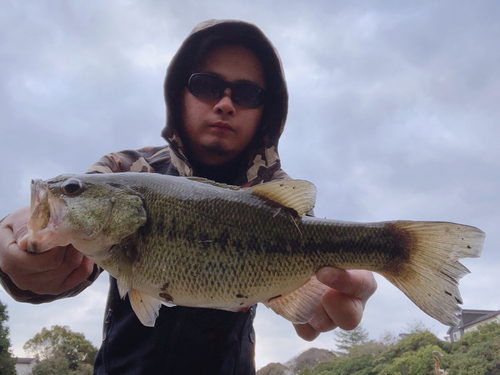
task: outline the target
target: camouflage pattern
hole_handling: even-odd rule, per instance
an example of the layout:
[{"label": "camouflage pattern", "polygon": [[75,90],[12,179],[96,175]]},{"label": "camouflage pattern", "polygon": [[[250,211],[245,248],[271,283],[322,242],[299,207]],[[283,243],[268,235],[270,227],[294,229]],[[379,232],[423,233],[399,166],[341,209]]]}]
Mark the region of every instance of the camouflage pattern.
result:
[{"label": "camouflage pattern", "polygon": [[[181,176],[193,176],[193,170],[185,161],[174,152],[172,146],[167,145],[160,147],[154,147],[150,146],[142,148],[138,150],[127,150],[111,153],[103,157],[96,163],[89,168],[85,173],[114,173],[127,172],[150,173],[156,173]],[[276,158],[271,168],[267,165],[266,161],[273,157],[276,153],[274,147],[269,150],[261,150],[265,153],[257,153],[246,174],[248,180],[241,186],[252,186],[263,182],[267,182],[273,180],[287,180],[291,178],[280,168],[280,160]],[[171,142],[176,145],[175,141]]]}]

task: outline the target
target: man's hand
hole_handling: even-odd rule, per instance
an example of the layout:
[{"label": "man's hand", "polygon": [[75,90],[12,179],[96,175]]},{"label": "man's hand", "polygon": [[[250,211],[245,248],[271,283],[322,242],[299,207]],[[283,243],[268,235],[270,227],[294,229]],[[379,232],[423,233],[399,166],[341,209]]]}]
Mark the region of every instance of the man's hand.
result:
[{"label": "man's hand", "polygon": [[46,252],[38,254],[33,254],[26,251],[27,243],[27,222],[29,218],[29,207],[25,207],[7,216],[0,224],[0,267],[3,272],[8,275],[14,284],[21,290],[28,290],[38,294],[46,294],[57,295],[74,288],[90,276],[93,271],[94,264],[72,246],[54,248]]},{"label": "man's hand", "polygon": [[323,267],[315,274],[318,280],[331,288],[325,292],[310,322],[305,324],[294,324],[297,334],[305,340],[311,341],[317,338],[321,332],[326,332],[334,329],[338,327],[345,330],[350,330],[355,328],[360,323],[366,302],[373,294],[377,288],[377,283],[373,275],[370,271],[358,270],[351,270],[347,271],[333,267]]}]

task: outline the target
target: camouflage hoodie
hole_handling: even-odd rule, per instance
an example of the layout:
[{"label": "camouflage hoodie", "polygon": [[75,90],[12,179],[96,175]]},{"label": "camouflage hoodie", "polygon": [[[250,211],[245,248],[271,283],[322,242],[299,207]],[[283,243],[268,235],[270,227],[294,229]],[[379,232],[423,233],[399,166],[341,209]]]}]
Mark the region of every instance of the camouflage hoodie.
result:
[{"label": "camouflage hoodie", "polygon": [[289,179],[288,175],[282,170],[278,152],[278,143],[286,120],[288,105],[288,94],[280,59],[272,44],[262,32],[254,25],[240,21],[211,20],[199,24],[183,43],[169,65],[164,86],[164,94],[167,111],[167,122],[161,134],[169,145],[160,147],[148,147],[133,151],[129,150],[107,155],[89,169],[87,173],[145,172],[187,176],[198,175],[187,157],[182,140],[181,95],[191,73],[209,49],[222,43],[243,45],[254,52],[263,63],[267,95],[261,122],[257,133],[241,161],[241,165],[236,167],[239,173],[233,183],[242,186],[250,186],[276,179]]},{"label": "camouflage hoodie", "polygon": [[[200,175],[188,158],[182,139],[181,94],[191,73],[210,49],[222,43],[242,45],[252,50],[261,61],[264,68],[267,97],[257,134],[236,165],[231,166],[238,173],[231,173],[231,183],[242,186],[249,186],[277,179],[289,179],[288,175],[282,171],[278,151],[278,144],[286,119],[288,104],[288,95],[280,60],[273,46],[261,31],[253,25],[239,21],[220,21],[212,20],[199,24],[183,43],[168,67],[164,88],[167,111],[167,122],[161,134],[168,144],[163,146],[124,151],[107,155],[89,169],[87,173],[143,172],[185,176]],[[202,373],[225,374],[255,374],[255,346],[253,324],[255,306],[246,312],[237,313],[215,310],[180,307],[162,308],[154,329],[142,326],[135,316],[127,299],[123,300],[119,297],[115,280],[110,277],[110,289],[104,326],[104,339],[96,360],[94,374],[118,374],[129,373],[146,374],[167,373],[198,374]]]}]

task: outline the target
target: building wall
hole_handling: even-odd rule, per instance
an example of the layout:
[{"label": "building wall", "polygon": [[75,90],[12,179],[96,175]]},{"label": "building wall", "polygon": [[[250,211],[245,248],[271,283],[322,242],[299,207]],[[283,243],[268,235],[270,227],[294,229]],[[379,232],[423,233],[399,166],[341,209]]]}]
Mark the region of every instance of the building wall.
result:
[{"label": "building wall", "polygon": [[15,365],[15,369],[17,373],[17,375],[30,375],[32,371],[36,364],[36,361],[32,361],[31,363],[18,363]]},{"label": "building wall", "polygon": [[464,330],[465,333],[470,332],[476,330],[478,326],[495,322],[498,323],[500,323],[500,315],[489,319],[484,320],[468,327]]}]

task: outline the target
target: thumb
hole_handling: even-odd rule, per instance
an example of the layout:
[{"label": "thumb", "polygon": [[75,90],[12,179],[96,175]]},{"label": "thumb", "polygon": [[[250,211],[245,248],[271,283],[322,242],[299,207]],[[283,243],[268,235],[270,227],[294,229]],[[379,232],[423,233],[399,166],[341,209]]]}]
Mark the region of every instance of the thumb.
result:
[{"label": "thumb", "polygon": [[24,234],[24,236],[18,237],[16,240],[17,243],[20,250],[26,250],[27,248],[28,238],[28,234]]}]

